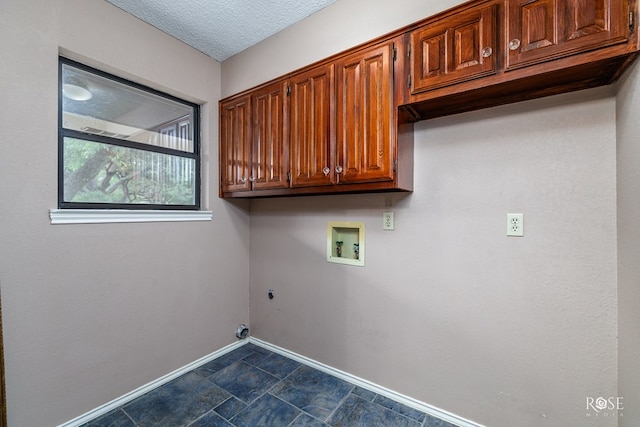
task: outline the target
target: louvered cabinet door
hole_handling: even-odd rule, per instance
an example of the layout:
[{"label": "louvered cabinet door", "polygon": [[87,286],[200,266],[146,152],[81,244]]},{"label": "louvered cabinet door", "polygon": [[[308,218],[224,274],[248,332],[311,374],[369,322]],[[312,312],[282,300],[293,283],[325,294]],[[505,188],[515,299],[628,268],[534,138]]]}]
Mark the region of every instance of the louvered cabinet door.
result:
[{"label": "louvered cabinet door", "polygon": [[300,187],[324,186],[333,184],[334,173],[333,168],[333,141],[334,129],[333,108],[335,87],[334,82],[334,64],[320,66],[292,77],[290,81],[290,129],[291,187]]},{"label": "louvered cabinet door", "polygon": [[251,105],[249,95],[225,101],[219,105],[220,113],[220,162],[220,179],[221,193],[226,193],[251,190],[251,184],[250,178],[251,170]]},{"label": "louvered cabinet door", "polygon": [[497,8],[496,4],[492,3],[447,17],[414,30],[410,35],[411,95],[492,74],[496,72],[496,42]]},{"label": "louvered cabinet door", "polygon": [[616,0],[506,0],[506,31],[505,44],[507,49],[506,70],[517,68],[626,42],[629,32],[629,8],[628,1]]},{"label": "louvered cabinet door", "polygon": [[283,81],[257,90],[252,99],[253,109],[252,158],[252,172],[250,178],[253,190],[286,188],[290,185],[287,178],[288,166],[288,134],[287,111],[287,97],[286,93],[287,83]]},{"label": "louvered cabinet door", "polygon": [[394,105],[392,100],[393,78],[393,42],[388,42],[345,57],[337,62],[336,135],[336,159],[334,167],[337,183],[343,184],[394,180],[393,162],[395,158],[395,135],[391,124],[394,117]]}]

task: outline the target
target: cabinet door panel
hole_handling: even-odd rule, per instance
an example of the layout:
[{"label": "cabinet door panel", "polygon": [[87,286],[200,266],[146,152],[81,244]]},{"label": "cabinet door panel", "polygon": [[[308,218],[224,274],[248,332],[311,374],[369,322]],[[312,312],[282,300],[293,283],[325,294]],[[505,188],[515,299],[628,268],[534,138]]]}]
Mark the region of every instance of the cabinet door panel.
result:
[{"label": "cabinet door panel", "polygon": [[473,67],[482,65],[481,48],[480,39],[481,41],[481,29],[479,25],[480,21],[475,22],[455,28],[453,31],[454,40],[453,45],[455,49],[453,53],[453,69],[457,72],[466,71]]},{"label": "cabinet door panel", "polygon": [[337,67],[338,94],[337,99],[337,141],[336,171],[339,183],[351,183],[394,180],[393,163],[394,156],[393,147],[393,137],[390,123],[394,116],[392,97],[393,43],[387,43],[347,57],[338,62]]},{"label": "cabinet door panel", "polygon": [[421,60],[420,70],[415,75],[420,77],[418,81],[416,78],[416,84],[421,84],[422,80],[437,78],[438,76],[442,76],[447,73],[446,58],[446,38],[447,36],[446,31],[442,33],[430,34],[425,34],[424,37],[417,37],[421,39],[414,44],[420,43],[420,47],[416,50],[419,52],[417,60]]},{"label": "cabinet door panel", "polygon": [[496,39],[496,6],[492,4],[482,8],[457,14],[444,19],[440,22],[430,24],[411,33],[411,53],[412,57],[411,78],[412,85],[411,93],[414,94],[476,78],[495,73],[496,67],[495,55]]},{"label": "cabinet door panel", "polygon": [[628,26],[625,20],[628,14],[628,2],[617,0],[507,0],[506,24],[507,69],[517,68],[619,43],[627,42]]},{"label": "cabinet door panel", "polygon": [[223,192],[246,191],[251,190],[251,183],[249,179],[250,172],[251,146],[251,110],[250,97],[246,96],[220,105],[220,130],[221,186]]},{"label": "cabinet door panel", "polygon": [[540,0],[523,5],[521,13],[522,17],[522,51],[527,52],[557,44],[556,33],[556,26],[557,6],[555,0]]},{"label": "cabinet door panel", "polygon": [[287,157],[288,153],[287,140],[288,133],[286,115],[286,85],[283,81],[260,90],[254,95],[253,104],[254,126],[253,130],[252,173],[253,190],[280,188],[288,188],[287,171]]},{"label": "cabinet door panel", "polygon": [[334,87],[334,65],[326,65],[292,77],[290,84],[291,89],[290,104],[291,154],[291,186],[296,187],[329,185],[333,183],[333,172],[331,168],[333,161],[333,130],[332,111]]},{"label": "cabinet door panel", "polygon": [[593,1],[583,0],[575,0],[570,2],[567,24],[567,40],[574,40],[583,37],[590,37],[601,32],[604,38],[609,38],[608,31],[606,11],[608,5],[606,0],[597,0]]}]

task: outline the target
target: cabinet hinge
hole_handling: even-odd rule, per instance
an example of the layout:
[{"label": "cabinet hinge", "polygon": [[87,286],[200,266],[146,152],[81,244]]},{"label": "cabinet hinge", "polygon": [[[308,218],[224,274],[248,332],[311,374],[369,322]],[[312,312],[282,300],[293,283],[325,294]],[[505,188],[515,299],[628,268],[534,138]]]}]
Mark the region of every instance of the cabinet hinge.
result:
[{"label": "cabinet hinge", "polygon": [[397,172],[397,159],[394,159],[393,164],[393,171],[394,173]]},{"label": "cabinet hinge", "polygon": [[289,86],[287,86],[286,91],[286,96],[290,96],[291,94],[291,87]]},{"label": "cabinet hinge", "polygon": [[291,172],[289,171],[288,170],[286,180],[289,182],[291,182]]},{"label": "cabinet hinge", "polygon": [[407,48],[407,57],[411,58],[411,45],[412,44],[408,43]]},{"label": "cabinet hinge", "polygon": [[397,57],[397,50],[394,44],[393,49],[393,61],[396,61]]},{"label": "cabinet hinge", "polygon": [[408,78],[408,82],[407,87],[410,88],[411,88],[411,76],[409,73]]},{"label": "cabinet hinge", "polygon": [[631,11],[629,13],[629,26],[630,32],[633,32],[635,27],[634,13],[635,12]]}]

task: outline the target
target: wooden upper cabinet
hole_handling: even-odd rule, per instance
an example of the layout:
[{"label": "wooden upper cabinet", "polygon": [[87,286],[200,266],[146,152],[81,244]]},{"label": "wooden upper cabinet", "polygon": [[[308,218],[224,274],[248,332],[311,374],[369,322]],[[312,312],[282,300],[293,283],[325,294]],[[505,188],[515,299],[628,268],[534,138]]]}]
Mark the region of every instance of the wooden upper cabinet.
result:
[{"label": "wooden upper cabinet", "polygon": [[497,6],[494,2],[452,15],[414,30],[410,34],[411,76],[411,93],[414,94],[495,73],[497,49],[496,42]]},{"label": "wooden upper cabinet", "polygon": [[393,75],[393,42],[386,42],[342,58],[336,63],[337,87],[336,110],[336,159],[334,167],[338,184],[394,180],[393,164],[395,152],[395,134],[392,125],[395,114],[392,89]]},{"label": "wooden upper cabinet", "polygon": [[323,186],[333,184],[333,157],[334,123],[332,111],[335,90],[334,71],[334,64],[320,66],[293,76],[290,80],[290,101],[291,187]]},{"label": "wooden upper cabinet", "polygon": [[626,43],[629,32],[629,8],[628,1],[620,0],[506,0],[506,45],[507,49],[506,68],[512,69],[620,43]]},{"label": "wooden upper cabinet", "polygon": [[221,192],[230,192],[247,191],[251,189],[251,183],[249,179],[251,172],[251,106],[250,97],[248,95],[220,102],[220,158]]},{"label": "wooden upper cabinet", "polygon": [[[410,191],[412,187],[412,158],[406,149],[402,150],[402,180],[397,179],[395,163],[399,151],[396,139],[396,113],[393,88],[394,74],[394,46],[404,38],[398,38],[358,49],[350,53],[292,74],[220,102],[220,145],[221,197],[257,197],[366,191]],[[406,141],[403,147],[413,146]]]},{"label": "wooden upper cabinet", "polygon": [[220,197],[262,197],[384,191],[413,191],[413,122],[610,84],[632,63],[639,53],[640,34],[634,26],[640,0],[472,0],[387,35],[220,101]]},{"label": "wooden upper cabinet", "polygon": [[286,188],[290,185],[287,178],[288,166],[288,134],[287,111],[287,82],[278,82],[272,85],[259,89],[252,95],[253,113],[252,152],[251,160],[252,166],[252,172],[250,178],[253,190],[281,188]]}]

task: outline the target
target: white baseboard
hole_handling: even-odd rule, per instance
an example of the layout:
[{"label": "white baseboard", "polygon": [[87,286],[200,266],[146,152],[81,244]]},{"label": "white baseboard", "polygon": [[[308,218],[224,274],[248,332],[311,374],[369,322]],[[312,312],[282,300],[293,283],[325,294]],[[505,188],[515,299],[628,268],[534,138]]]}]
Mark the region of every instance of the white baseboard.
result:
[{"label": "white baseboard", "polygon": [[309,358],[250,336],[249,341],[258,346],[279,354],[316,369],[339,378],[363,388],[391,399],[412,408],[443,420],[460,427],[484,427],[484,426],[423,402],[417,400],[353,375],[326,365]]},{"label": "white baseboard", "polygon": [[484,427],[484,426],[441,409],[383,387],[361,378],[334,368],[293,352],[250,336],[248,340],[237,341],[155,380],[67,422],[59,425],[58,427],[78,427],[130,402],[144,394],[153,390],[217,358],[250,342],[258,346],[279,354],[306,365],[344,380],[358,386],[386,397],[417,410],[441,419],[459,427]]},{"label": "white baseboard", "polygon": [[74,419],[59,425],[58,427],[78,427],[115,409],[130,402],[138,397],[163,385],[233,350],[243,345],[247,344],[247,340],[244,340],[235,342],[199,359],[145,385],[88,412]]}]

